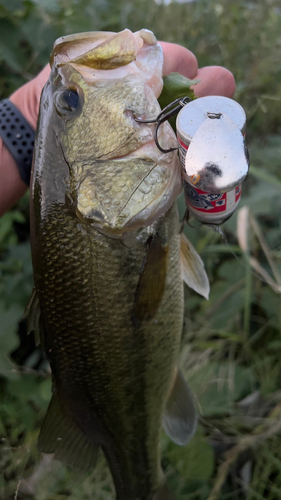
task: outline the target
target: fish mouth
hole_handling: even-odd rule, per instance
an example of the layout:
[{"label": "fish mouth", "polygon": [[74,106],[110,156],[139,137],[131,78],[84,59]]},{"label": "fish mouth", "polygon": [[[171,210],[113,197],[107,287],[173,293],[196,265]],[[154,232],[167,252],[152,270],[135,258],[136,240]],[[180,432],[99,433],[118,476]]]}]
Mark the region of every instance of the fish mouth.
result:
[{"label": "fish mouth", "polygon": [[[51,65],[57,69],[68,92],[74,86],[79,96],[83,94],[85,108],[91,110],[95,109],[95,100],[91,101],[91,95],[100,95],[101,89],[106,96],[106,88],[110,89],[111,103],[103,102],[99,109],[104,109],[105,113],[100,119],[108,122],[108,132],[111,126],[120,128],[125,133],[117,135],[112,143],[106,140],[103,132],[96,127],[93,137],[91,123],[85,128],[84,115],[87,119],[87,113],[81,112],[74,120],[66,118],[67,137],[61,139],[71,178],[71,194],[75,204],[75,211],[78,218],[91,227],[114,237],[119,237],[126,233],[150,225],[167,211],[182,189],[180,164],[176,152],[163,154],[158,150],[153,139],[153,125],[139,125],[134,118],[135,111],[153,116],[160,109],[157,99],[161,92],[163,84],[162,77],[163,53],[154,36],[151,32],[144,30],[133,34],[129,29],[120,33],[86,34],[71,35],[57,40],[51,58]],[[169,146],[177,146],[177,141],[168,123],[163,123],[158,135],[159,144],[165,144],[168,139]],[[124,89],[124,85],[136,89],[136,80],[141,82],[140,89],[127,95],[124,90],[120,91],[118,85]],[[78,130],[83,140],[77,142]],[[74,111],[69,114],[74,117]]]},{"label": "fish mouth", "polygon": [[[151,224],[168,210],[181,191],[182,187],[180,166],[177,156],[173,153],[160,157],[154,141],[151,141],[134,152],[126,156],[109,160],[96,161],[92,168],[87,169],[77,189],[77,197],[76,214],[78,218],[98,231],[117,237]],[[99,169],[104,171],[103,183],[99,179]],[[112,175],[112,171],[116,172],[116,176]]]}]

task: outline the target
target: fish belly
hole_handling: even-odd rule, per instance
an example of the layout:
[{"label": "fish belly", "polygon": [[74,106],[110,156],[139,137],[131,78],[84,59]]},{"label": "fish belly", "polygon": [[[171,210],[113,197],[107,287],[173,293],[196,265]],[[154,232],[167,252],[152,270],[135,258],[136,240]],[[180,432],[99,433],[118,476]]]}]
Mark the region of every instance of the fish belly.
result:
[{"label": "fish belly", "polygon": [[32,239],[35,286],[38,292],[43,326],[42,341],[52,369],[54,384],[68,411],[89,442],[102,447],[108,460],[115,484],[118,500],[148,500],[153,498],[161,483],[160,460],[160,441],[161,421],[177,358],[182,328],[183,314],[183,292],[179,255],[180,238],[178,232],[178,217],[176,207],[172,207],[159,224],[167,233],[167,265],[164,290],[160,303],[153,317],[134,323],[133,313],[139,279],[147,251],[146,244],[138,243],[137,238],[129,245],[100,233],[80,221],[67,208],[58,206],[35,223]]}]

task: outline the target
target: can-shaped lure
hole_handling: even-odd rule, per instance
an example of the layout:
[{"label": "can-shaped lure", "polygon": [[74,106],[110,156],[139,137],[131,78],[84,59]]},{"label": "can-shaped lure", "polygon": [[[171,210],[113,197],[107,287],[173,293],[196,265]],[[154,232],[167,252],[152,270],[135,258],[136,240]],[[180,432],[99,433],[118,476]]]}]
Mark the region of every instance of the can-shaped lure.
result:
[{"label": "can-shaped lure", "polygon": [[209,96],[207,97],[199,98],[184,106],[178,115],[176,125],[180,159],[182,167],[184,191],[187,206],[196,219],[204,223],[217,225],[222,223],[230,217],[237,207],[241,196],[241,185],[248,172],[249,166],[249,159],[245,141],[246,114],[241,106],[229,98],[218,96]]}]

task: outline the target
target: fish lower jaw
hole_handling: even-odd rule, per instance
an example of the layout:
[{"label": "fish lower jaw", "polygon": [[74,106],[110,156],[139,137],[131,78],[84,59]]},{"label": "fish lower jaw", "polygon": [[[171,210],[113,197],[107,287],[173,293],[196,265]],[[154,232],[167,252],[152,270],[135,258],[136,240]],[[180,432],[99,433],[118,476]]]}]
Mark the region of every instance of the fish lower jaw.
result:
[{"label": "fish lower jaw", "polygon": [[76,210],[76,214],[77,218],[85,224],[86,224],[88,230],[91,231],[91,229],[99,232],[103,234],[111,236],[111,237],[116,239],[120,239],[124,236],[124,232],[115,227],[100,221],[96,220],[95,219],[90,217],[86,217],[83,213],[80,212],[78,208]]},{"label": "fish lower jaw", "polygon": [[[123,157],[108,160],[104,165],[101,161],[92,167],[80,182],[77,194],[77,204],[76,213],[77,217],[94,229],[115,238],[121,238],[128,233],[150,225],[167,212],[182,189],[181,172],[178,158],[175,153],[161,156],[155,154],[155,144],[150,141],[134,152]],[[99,174],[98,168],[103,168]]]},{"label": "fish lower jaw", "polygon": [[83,214],[77,207],[76,211],[76,216],[90,228],[115,239],[122,239],[129,233],[137,231],[154,223],[157,219],[165,214],[171,207],[176,198],[181,193],[181,183],[174,182],[174,178],[171,178],[169,183],[163,187],[161,194],[152,202],[138,212],[135,211],[131,213],[125,210],[118,214],[109,221],[100,211],[95,210],[89,211],[88,215]]},{"label": "fish lower jaw", "polygon": [[141,226],[135,228],[129,229],[122,227],[115,226],[114,224],[108,224],[96,221],[92,219],[85,217],[77,208],[76,215],[81,221],[87,225],[88,231],[94,230],[99,232],[114,239],[123,239],[129,233],[131,233],[145,226],[144,224]]}]

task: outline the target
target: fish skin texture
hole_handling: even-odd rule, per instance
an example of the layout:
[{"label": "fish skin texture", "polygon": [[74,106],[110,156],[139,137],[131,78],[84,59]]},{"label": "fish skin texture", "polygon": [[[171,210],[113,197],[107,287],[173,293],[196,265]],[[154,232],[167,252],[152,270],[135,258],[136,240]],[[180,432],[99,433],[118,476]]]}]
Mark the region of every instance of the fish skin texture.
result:
[{"label": "fish skin texture", "polygon": [[[148,84],[151,80],[132,75],[110,80],[109,84],[88,83],[75,67],[68,63],[58,67],[54,63],[50,78],[42,94],[31,191],[31,235],[35,288],[40,307],[40,336],[52,370],[54,392],[73,428],[77,428],[93,449],[100,445],[105,454],[114,480],[117,500],[164,500],[171,497],[163,483],[163,476],[160,465],[160,443],[161,423],[167,399],[170,393],[177,361],[183,322],[183,283],[181,278],[179,221],[175,201],[181,185],[178,159],[175,153],[163,157],[153,146],[146,148],[153,138],[153,126],[139,126],[125,111],[129,110],[144,114],[155,113],[159,108],[154,92]],[[79,97],[77,108],[70,110],[63,106],[64,89],[75,89]],[[151,264],[155,262],[154,277],[151,281]],[[44,436],[41,440],[40,450],[44,451]],[[158,259],[148,252],[155,252],[162,257]],[[144,51],[150,46],[144,40]],[[67,453],[67,445],[59,455]],[[155,305],[149,310],[150,300]],[[89,453],[89,464],[94,461]],[[49,429],[53,428],[50,418]]]}]

